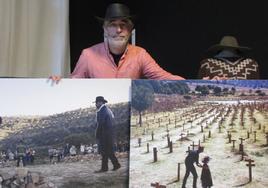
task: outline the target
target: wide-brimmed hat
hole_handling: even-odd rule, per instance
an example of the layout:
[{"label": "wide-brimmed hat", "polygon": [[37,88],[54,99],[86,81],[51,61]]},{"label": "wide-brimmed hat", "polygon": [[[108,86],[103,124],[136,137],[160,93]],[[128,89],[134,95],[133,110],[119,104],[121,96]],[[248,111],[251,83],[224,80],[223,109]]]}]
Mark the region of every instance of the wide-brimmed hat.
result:
[{"label": "wide-brimmed hat", "polygon": [[236,38],[232,36],[224,36],[221,40],[219,44],[214,45],[209,48],[208,48],[207,52],[218,52],[222,50],[228,49],[232,49],[237,50],[241,52],[247,52],[251,50],[251,48],[243,46],[239,46],[238,42]]},{"label": "wide-brimmed hat", "polygon": [[106,20],[109,21],[117,19],[131,19],[133,22],[133,20],[135,17],[135,16],[130,14],[130,10],[129,9],[126,5],[119,3],[113,3],[109,5],[108,6],[106,10],[105,17],[103,17],[95,16],[98,21],[102,22]]},{"label": "wide-brimmed hat", "polygon": [[209,156],[205,156],[202,160],[203,163],[207,163],[211,158]]},{"label": "wide-brimmed hat", "polygon": [[198,146],[198,150],[199,152],[203,152],[204,150],[204,146]]},{"label": "wide-brimmed hat", "polygon": [[107,103],[108,101],[103,98],[105,97],[101,96],[97,96],[95,101],[93,102],[95,103],[100,102]]}]

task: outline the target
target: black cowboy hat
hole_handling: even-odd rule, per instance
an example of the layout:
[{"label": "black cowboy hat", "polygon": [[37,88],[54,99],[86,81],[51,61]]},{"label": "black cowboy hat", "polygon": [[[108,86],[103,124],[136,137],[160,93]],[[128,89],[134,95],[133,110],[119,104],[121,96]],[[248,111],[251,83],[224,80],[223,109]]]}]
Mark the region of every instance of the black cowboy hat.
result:
[{"label": "black cowboy hat", "polygon": [[198,146],[198,150],[200,153],[204,151],[204,146]]},{"label": "black cowboy hat", "polygon": [[96,16],[95,16],[98,21],[102,22],[106,20],[111,21],[111,20],[120,19],[129,19],[133,21],[133,20],[135,17],[134,15],[130,15],[130,11],[128,7],[126,5],[119,3],[113,3],[109,5],[108,6],[106,10],[105,16],[104,18]]},{"label": "black cowboy hat", "polygon": [[229,49],[237,50],[241,52],[247,52],[251,50],[251,48],[242,46],[239,46],[238,42],[236,38],[232,36],[225,36],[221,39],[220,43],[212,46],[206,51],[209,52],[218,52],[222,50]]},{"label": "black cowboy hat", "polygon": [[103,96],[97,96],[95,102],[94,103],[100,102],[107,103],[109,101],[105,100]]},{"label": "black cowboy hat", "polygon": [[209,162],[211,158],[209,156],[205,156],[202,160],[203,163],[205,163]]}]

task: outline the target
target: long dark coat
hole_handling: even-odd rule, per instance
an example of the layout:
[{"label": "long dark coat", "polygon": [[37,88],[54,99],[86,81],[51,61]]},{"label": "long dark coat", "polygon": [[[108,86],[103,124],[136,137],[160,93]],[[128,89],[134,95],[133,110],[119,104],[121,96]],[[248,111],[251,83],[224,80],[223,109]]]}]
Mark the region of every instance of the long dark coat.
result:
[{"label": "long dark coat", "polygon": [[111,111],[107,106],[103,106],[97,113],[97,120],[96,139],[97,139],[99,152],[102,154],[107,154],[113,152],[114,140],[114,129],[113,125],[114,123],[114,119],[113,115]]},{"label": "long dark coat", "polygon": [[201,174],[201,178],[202,186],[205,187],[209,186],[213,186],[213,184],[210,170],[208,165],[206,164],[204,164],[202,170]]}]

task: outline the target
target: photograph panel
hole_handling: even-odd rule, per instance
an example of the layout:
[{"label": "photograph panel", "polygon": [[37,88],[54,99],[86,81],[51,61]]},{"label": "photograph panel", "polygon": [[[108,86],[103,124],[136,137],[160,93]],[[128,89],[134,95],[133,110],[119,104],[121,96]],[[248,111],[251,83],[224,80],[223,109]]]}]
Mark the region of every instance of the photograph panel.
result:
[{"label": "photograph panel", "polygon": [[150,187],[215,187],[219,188],[234,187],[260,188],[268,186],[268,80],[224,80],[220,81],[198,80],[172,81],[140,80],[134,80],[132,84],[131,124],[129,188]]},{"label": "photograph panel", "polygon": [[96,79],[62,79],[59,84],[53,84],[45,79],[0,79],[0,86],[1,90],[0,101],[0,181],[1,187],[62,187],[66,188],[77,187],[81,188],[96,187],[128,187],[129,136],[130,116],[130,97],[131,81],[127,79]]}]

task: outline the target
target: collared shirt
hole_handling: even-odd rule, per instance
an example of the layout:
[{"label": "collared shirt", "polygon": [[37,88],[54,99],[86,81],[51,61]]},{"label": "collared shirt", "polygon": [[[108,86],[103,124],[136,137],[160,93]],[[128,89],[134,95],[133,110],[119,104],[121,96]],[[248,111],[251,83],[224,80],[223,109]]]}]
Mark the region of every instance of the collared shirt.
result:
[{"label": "collared shirt", "polygon": [[110,108],[109,108],[104,104],[102,104],[98,110],[97,108],[95,121],[96,125],[96,129],[98,129],[98,113],[103,109],[101,108],[106,107],[109,114],[113,119],[114,117],[114,115]]},{"label": "collared shirt", "polygon": [[84,49],[72,74],[71,73],[71,78],[124,78],[139,79],[144,77],[150,79],[157,79],[182,80],[183,78],[179,76],[173,75],[162,69],[148,53],[143,48],[135,46],[128,44],[127,48],[120,60],[118,66],[114,62],[112,55],[109,53],[108,46],[104,43],[100,43],[98,44],[86,49]]},{"label": "collared shirt", "polygon": [[100,112],[103,107],[106,106],[108,111],[113,119],[114,117],[114,115],[110,108],[109,108],[104,104],[102,104],[98,110],[97,108],[96,116],[97,118],[97,113]]},{"label": "collared shirt", "polygon": [[102,104],[97,110],[98,113],[105,105],[106,104]]}]

